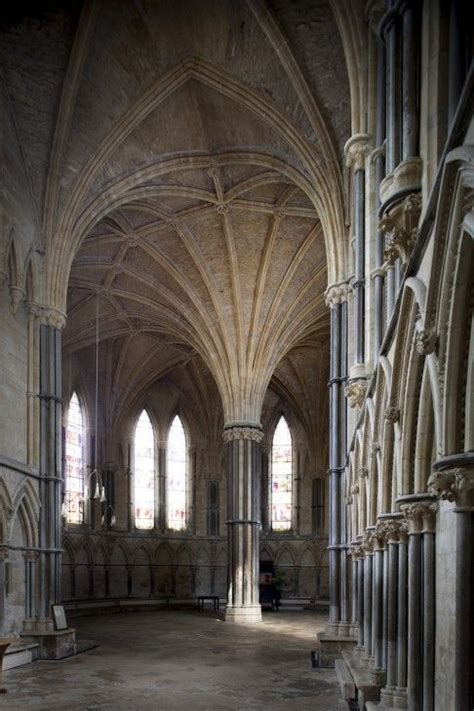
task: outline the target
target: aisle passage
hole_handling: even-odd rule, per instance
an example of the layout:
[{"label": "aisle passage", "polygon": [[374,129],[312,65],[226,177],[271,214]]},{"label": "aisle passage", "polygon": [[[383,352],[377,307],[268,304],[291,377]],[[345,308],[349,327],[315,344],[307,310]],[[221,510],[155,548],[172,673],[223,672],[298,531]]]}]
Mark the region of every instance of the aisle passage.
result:
[{"label": "aisle passage", "polygon": [[275,711],[326,711],[347,710],[345,703],[341,701],[334,671],[312,669],[310,654],[316,643],[316,631],[323,629],[324,619],[307,612],[265,614],[263,624],[250,628],[235,626],[221,621],[212,613],[162,611],[119,614],[78,619],[75,624],[79,637],[93,638],[99,647],[62,662],[39,662],[7,672],[3,678],[9,693],[0,700],[0,708],[41,710],[122,711],[152,709],[162,711],[186,709],[197,711],[268,709]]}]

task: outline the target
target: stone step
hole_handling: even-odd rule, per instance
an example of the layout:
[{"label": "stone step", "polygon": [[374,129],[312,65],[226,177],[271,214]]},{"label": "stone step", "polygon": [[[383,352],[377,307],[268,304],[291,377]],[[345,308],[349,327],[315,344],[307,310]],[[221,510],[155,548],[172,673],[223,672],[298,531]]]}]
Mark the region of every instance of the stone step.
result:
[{"label": "stone step", "polygon": [[344,659],[335,659],[335,669],[342,696],[347,701],[356,698],[356,690],[354,680],[347,664]]},{"label": "stone step", "polygon": [[39,655],[39,643],[23,643],[19,642],[18,644],[10,645],[6,651],[3,660],[3,672],[35,661]]}]

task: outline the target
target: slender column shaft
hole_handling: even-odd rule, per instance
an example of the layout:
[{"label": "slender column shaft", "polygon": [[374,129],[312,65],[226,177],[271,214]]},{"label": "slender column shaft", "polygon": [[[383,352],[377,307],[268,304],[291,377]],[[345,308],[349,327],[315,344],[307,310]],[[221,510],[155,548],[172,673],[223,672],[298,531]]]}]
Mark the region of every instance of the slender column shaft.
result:
[{"label": "slender column shaft", "polygon": [[433,711],[434,707],[434,674],[435,624],[435,609],[434,590],[435,582],[434,567],[435,563],[434,548],[435,544],[434,539],[434,533],[426,530],[423,534],[423,596],[422,594],[423,605],[423,711]]},{"label": "slender column shaft", "polygon": [[403,111],[402,115],[403,125],[403,142],[402,155],[404,160],[418,155],[419,149],[419,116],[418,59],[419,36],[418,23],[418,9],[415,3],[405,3],[402,17],[403,29],[403,80],[402,84],[403,100]]},{"label": "slender column shaft", "polygon": [[354,625],[358,622],[358,580],[357,576],[358,560],[354,557],[352,557],[351,570],[352,579],[351,582],[352,593],[351,600],[351,623]]},{"label": "slender column shaft", "polygon": [[264,434],[258,428],[250,426],[240,426],[224,429],[227,453],[228,497],[228,580],[229,587],[226,615],[226,620],[236,622],[254,622],[261,621],[261,609],[259,603],[258,585],[259,565],[260,492],[261,458],[261,442]]},{"label": "slender column shaft", "polygon": [[364,363],[365,357],[364,348],[365,334],[364,329],[365,321],[364,317],[365,301],[364,297],[365,285],[365,217],[364,213],[365,203],[365,171],[361,169],[357,169],[354,173],[354,204],[355,248],[355,278],[353,283],[354,295],[354,360],[355,364],[360,364]]},{"label": "slender column shaft", "polygon": [[347,519],[348,513],[343,494],[346,489],[346,476],[345,467],[347,431],[347,409],[344,388],[347,377],[347,337],[347,301],[342,301],[340,308],[340,338],[339,361],[338,406],[338,442],[337,463],[339,483],[340,533],[339,540],[341,548],[339,553],[340,561],[340,633],[345,635],[349,634],[349,561],[347,553],[348,542],[347,537],[348,523]]},{"label": "slender column shaft", "polygon": [[383,637],[382,666],[385,670],[387,667],[388,645],[388,613],[389,579],[389,551],[386,546],[383,553]]},{"label": "slender column shaft", "polygon": [[398,545],[393,541],[389,541],[388,548],[388,608],[387,631],[387,686],[394,688],[397,684],[397,613],[398,563]]},{"label": "slender column shaft", "polygon": [[330,578],[329,582],[330,604],[329,624],[335,632],[340,616],[340,552],[339,548],[340,540],[341,514],[341,499],[339,466],[340,412],[340,403],[341,399],[340,390],[340,377],[341,321],[341,304],[337,303],[331,306],[331,352],[329,393],[330,401],[330,517],[329,528],[329,552]]},{"label": "slender column shaft", "polygon": [[387,269],[386,284],[386,319],[387,325],[391,318],[394,308],[395,302],[395,271],[393,266],[389,266]]},{"label": "slender column shaft", "polygon": [[397,627],[397,688],[400,690],[405,690],[407,685],[407,626],[408,620],[407,597],[407,543],[405,537],[400,540],[398,547],[398,589],[397,600],[398,604]]},{"label": "slender column shaft", "polygon": [[370,657],[372,653],[372,585],[373,563],[373,553],[368,553],[365,558],[364,563],[364,636],[364,648],[367,657]]},{"label": "slender column shaft", "polygon": [[386,68],[387,76],[386,99],[386,117],[387,151],[386,157],[387,165],[387,172],[391,173],[399,163],[400,157],[400,98],[399,75],[399,34],[396,20],[394,17],[390,22],[386,29],[387,57],[387,63]]},{"label": "slender column shaft", "polygon": [[375,667],[379,669],[383,668],[383,548],[377,548],[374,553],[374,571],[373,575],[374,579],[373,616],[372,652],[374,659]]},{"label": "slender column shaft", "polygon": [[365,562],[363,558],[359,558],[357,563],[358,587],[358,645],[359,649],[362,649],[364,645],[364,574]]},{"label": "slender column shaft", "polygon": [[421,641],[422,633],[421,625],[422,615],[421,592],[421,533],[409,533],[408,556],[408,702],[410,711],[419,711],[422,707],[422,645]]}]

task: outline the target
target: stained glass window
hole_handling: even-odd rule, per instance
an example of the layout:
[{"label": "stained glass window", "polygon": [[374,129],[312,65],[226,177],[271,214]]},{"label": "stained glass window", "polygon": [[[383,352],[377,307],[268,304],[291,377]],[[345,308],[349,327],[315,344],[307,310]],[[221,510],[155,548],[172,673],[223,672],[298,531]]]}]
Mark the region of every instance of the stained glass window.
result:
[{"label": "stained glass window", "polygon": [[290,430],[283,415],[279,421],[274,433],[272,447],[271,497],[271,513],[272,529],[278,531],[289,530],[291,526],[292,512],[292,481],[293,477],[292,466],[292,439]]},{"label": "stained glass window", "polygon": [[183,530],[186,526],[186,498],[187,452],[185,432],[180,419],[177,415],[173,421],[169,433],[167,451],[167,522],[168,528],[176,530]]},{"label": "stained glass window", "polygon": [[147,412],[143,410],[136,424],[134,442],[134,473],[135,527],[141,529],[152,529],[154,525],[155,491],[155,439],[152,424]]},{"label": "stained glass window", "polygon": [[82,412],[77,394],[73,392],[69,405],[66,424],[65,443],[65,455],[66,521],[70,523],[79,524],[83,523],[84,468],[83,455],[83,441],[84,433]]}]

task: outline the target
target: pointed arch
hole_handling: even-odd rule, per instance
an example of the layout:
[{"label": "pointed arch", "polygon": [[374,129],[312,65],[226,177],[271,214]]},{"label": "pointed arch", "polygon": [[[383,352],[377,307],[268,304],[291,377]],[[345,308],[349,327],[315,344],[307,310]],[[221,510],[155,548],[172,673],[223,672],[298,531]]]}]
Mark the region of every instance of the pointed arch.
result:
[{"label": "pointed arch", "polygon": [[83,503],[85,482],[84,477],[85,463],[84,458],[85,434],[85,427],[83,409],[76,391],[74,391],[71,396],[68,407],[65,426],[65,489],[66,519],[67,523],[80,524],[84,523],[84,508]]},{"label": "pointed arch", "polygon": [[186,432],[180,416],[176,415],[171,424],[168,435],[167,448],[167,527],[173,530],[182,530],[186,528],[187,524],[187,483],[188,473],[187,450],[187,441]]},{"label": "pointed arch", "polygon": [[293,439],[291,430],[285,417],[282,413],[275,428],[272,440],[271,457],[271,528],[275,531],[283,531],[292,529],[293,487]]},{"label": "pointed arch", "polygon": [[155,435],[149,414],[144,408],[137,419],[134,434],[134,515],[135,527],[141,529],[150,529],[154,528],[155,514]]}]

